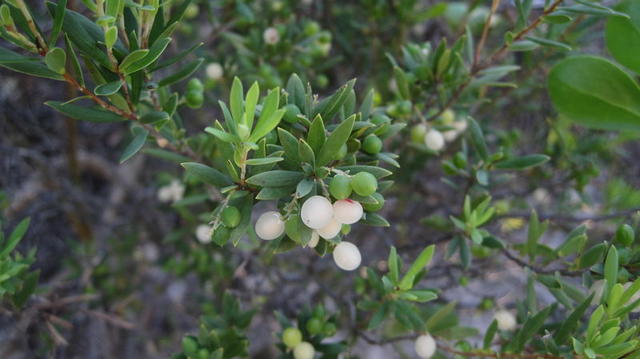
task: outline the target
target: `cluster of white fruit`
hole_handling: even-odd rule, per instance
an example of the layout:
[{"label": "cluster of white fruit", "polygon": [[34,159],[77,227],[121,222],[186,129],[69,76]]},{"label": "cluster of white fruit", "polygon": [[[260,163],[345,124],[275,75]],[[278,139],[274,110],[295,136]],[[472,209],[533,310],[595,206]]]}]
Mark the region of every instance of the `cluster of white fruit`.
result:
[{"label": "cluster of white fruit", "polygon": [[420,358],[427,359],[431,358],[435,354],[437,346],[435,339],[429,334],[423,334],[418,337],[415,342],[415,350],[417,354]]},{"label": "cluster of white fruit", "polygon": [[[325,197],[316,195],[307,199],[303,204],[300,211],[300,218],[305,225],[313,230],[311,239],[308,246],[313,248],[319,243],[319,238],[332,239],[340,233],[342,226],[357,223],[362,217],[364,212],[362,206],[359,202],[349,199],[337,200],[333,204]],[[262,240],[273,240],[281,236],[285,230],[285,224],[279,212],[270,211],[262,214],[255,224],[255,232]],[[336,246],[333,253],[333,257],[337,266],[348,271],[355,270],[361,264],[361,255],[358,249],[354,244],[343,241]]]},{"label": "cluster of white fruit", "polygon": [[170,202],[176,202],[183,199],[184,191],[185,193],[185,187],[178,179],[173,179],[170,184],[162,187],[158,191],[157,196],[160,201],[165,203]]}]

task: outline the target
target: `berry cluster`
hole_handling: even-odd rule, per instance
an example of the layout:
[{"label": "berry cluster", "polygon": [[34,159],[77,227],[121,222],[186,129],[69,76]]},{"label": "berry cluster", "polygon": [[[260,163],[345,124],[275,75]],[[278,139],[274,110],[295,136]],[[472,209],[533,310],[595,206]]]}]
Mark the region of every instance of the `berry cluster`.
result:
[{"label": "berry cluster", "polygon": [[[326,196],[314,195],[307,198],[302,205],[299,212],[300,219],[305,226],[312,230],[311,238],[307,246],[315,249],[321,238],[332,242],[341,232],[348,233],[350,225],[356,223],[362,219],[365,212],[374,212],[380,210],[384,204],[384,198],[381,194],[376,192],[378,188],[377,178],[367,171],[359,172],[352,176],[340,171],[329,180],[328,193],[336,200],[332,203]],[[275,240],[285,233],[285,221],[282,215],[276,211],[269,211],[262,214],[255,224],[255,231],[258,237],[264,240]],[[361,255],[357,246],[348,242],[342,241],[337,243],[333,251],[333,258],[337,266],[343,270],[352,271],[359,267],[361,260]],[[351,196],[358,198],[371,197],[376,202],[362,204]]]},{"label": "berry cluster", "polygon": [[413,142],[419,144],[424,144],[430,151],[438,151],[442,150],[447,142],[452,142],[460,135],[466,131],[467,127],[467,122],[463,120],[456,121],[455,114],[452,110],[448,109],[439,116],[438,121],[438,129],[441,126],[445,128],[442,132],[435,128],[422,124],[415,125],[411,130],[411,137]]}]

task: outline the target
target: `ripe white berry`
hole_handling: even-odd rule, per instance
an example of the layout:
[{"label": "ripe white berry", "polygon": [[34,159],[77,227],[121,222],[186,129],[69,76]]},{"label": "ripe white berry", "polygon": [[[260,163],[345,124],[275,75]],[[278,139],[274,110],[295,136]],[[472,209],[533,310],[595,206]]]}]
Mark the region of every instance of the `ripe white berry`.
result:
[{"label": "ripe white berry", "polygon": [[435,354],[437,345],[433,337],[429,334],[425,334],[418,337],[415,342],[415,350],[419,357],[426,359],[431,358]]},{"label": "ripe white berry", "polygon": [[344,224],[352,224],[358,222],[362,217],[363,213],[363,209],[362,205],[358,202],[350,199],[336,201],[333,205],[333,216],[335,220],[339,223]]},{"label": "ripe white berry", "polygon": [[457,133],[460,134],[466,131],[468,124],[466,120],[463,120],[459,121],[454,121],[452,125]]},{"label": "ripe white berry", "polygon": [[308,243],[308,246],[311,248],[315,248],[319,242],[319,235],[317,231],[315,229],[313,232],[312,230],[311,238]]},{"label": "ripe white berry", "polygon": [[174,202],[178,201],[182,199],[184,194],[185,188],[179,180],[175,179],[168,185],[161,187],[158,191],[157,195],[159,200],[162,202]]},{"label": "ripe white berry", "polygon": [[440,131],[434,129],[430,129],[426,134],[424,139],[426,147],[434,151],[439,151],[444,147],[445,141],[444,137]]},{"label": "ripe white berry", "polygon": [[313,345],[307,342],[302,342],[296,346],[293,351],[294,358],[297,359],[313,359],[315,352]]},{"label": "ripe white berry", "polygon": [[200,243],[206,244],[211,242],[212,230],[211,226],[203,224],[197,227],[195,233],[197,238]]},{"label": "ripe white berry", "polygon": [[338,235],[342,227],[340,223],[335,220],[335,218],[334,217],[327,225],[322,228],[317,230],[317,232],[319,236],[325,239],[329,239],[333,238]]},{"label": "ripe white berry", "polygon": [[273,240],[279,237],[283,234],[285,229],[285,225],[283,221],[279,212],[273,211],[269,211],[262,214],[258,219],[255,225],[255,231],[258,236],[259,237],[264,240]]},{"label": "ripe white berry", "polygon": [[279,42],[280,37],[278,31],[274,27],[270,27],[264,30],[263,37],[264,41],[268,44],[273,45]]},{"label": "ripe white berry", "polygon": [[340,268],[347,271],[351,271],[356,269],[361,263],[361,255],[359,249],[352,243],[343,241],[336,246],[333,252],[333,258],[336,265]]},{"label": "ripe white berry", "polygon": [[307,227],[314,229],[319,229],[324,227],[331,222],[333,215],[333,207],[328,199],[324,197],[316,195],[311,197],[305,201],[301,208],[300,215],[303,222]]},{"label": "ripe white berry", "polygon": [[223,77],[224,73],[224,71],[222,67],[219,63],[213,63],[207,64],[206,71],[207,77],[213,80],[218,80]]},{"label": "ripe white berry", "polygon": [[517,324],[515,316],[510,312],[506,310],[500,310],[495,313],[494,317],[497,322],[499,329],[505,331],[511,331],[515,329]]}]

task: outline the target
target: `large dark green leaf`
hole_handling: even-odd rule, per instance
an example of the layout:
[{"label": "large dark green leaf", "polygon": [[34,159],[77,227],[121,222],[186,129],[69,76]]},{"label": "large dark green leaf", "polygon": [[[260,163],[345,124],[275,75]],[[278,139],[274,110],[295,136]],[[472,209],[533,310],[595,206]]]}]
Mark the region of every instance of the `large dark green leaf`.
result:
[{"label": "large dark green leaf", "polygon": [[353,128],[356,116],[352,115],[341,123],[329,136],[317,155],[316,162],[316,166],[323,166],[331,162],[339,151],[341,147],[345,144],[349,137]]},{"label": "large dark green leaf", "polygon": [[630,15],[629,19],[617,16],[612,16],[608,18],[606,26],[606,42],[608,50],[618,62],[637,73],[640,73],[640,34],[640,2],[636,0],[628,0],[620,3],[617,10]]},{"label": "large dark green leaf", "polygon": [[304,174],[302,172],[281,170],[276,170],[272,171],[264,172],[246,179],[249,184],[255,185],[263,187],[280,187],[295,186],[298,182],[304,178]]},{"label": "large dark green leaf", "polygon": [[548,86],[551,99],[558,111],[572,120],[578,123],[589,127],[612,130],[640,130],[640,87],[630,76],[617,66],[606,59],[590,56],[576,56],[565,59],[554,66],[549,75]]},{"label": "large dark green leaf", "polygon": [[495,167],[500,169],[521,170],[533,167],[538,166],[548,161],[550,157],[545,155],[539,154],[530,155],[510,158],[496,163]]},{"label": "large dark green leaf", "polygon": [[193,162],[186,162],[181,164],[186,170],[189,174],[193,175],[205,183],[213,185],[219,188],[225,187],[233,184],[230,178],[216,169],[199,163]]},{"label": "large dark green leaf", "polygon": [[135,155],[144,145],[148,135],[148,131],[140,127],[135,127],[133,131],[134,132],[134,136],[131,141],[124,150],[120,158],[120,164],[126,161]]},{"label": "large dark green leaf", "polygon": [[125,121],[126,119],[114,113],[98,107],[85,107],[73,104],[64,103],[56,101],[49,101],[44,103],[57,111],[73,119],[94,122],[114,122]]}]

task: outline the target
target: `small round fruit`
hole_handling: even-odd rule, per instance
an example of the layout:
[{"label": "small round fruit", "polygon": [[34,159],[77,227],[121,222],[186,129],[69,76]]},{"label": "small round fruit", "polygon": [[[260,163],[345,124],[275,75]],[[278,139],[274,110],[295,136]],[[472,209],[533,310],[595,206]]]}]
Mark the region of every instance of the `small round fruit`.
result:
[{"label": "small round fruit", "polygon": [[315,195],[306,200],[302,206],[300,213],[301,219],[306,226],[313,229],[319,229],[324,227],[331,222],[333,215],[333,208],[331,202],[323,196]]},{"label": "small round fruit", "polygon": [[310,36],[314,35],[320,31],[320,26],[317,22],[313,21],[309,21],[305,24],[304,29],[304,34],[308,36]]},{"label": "small round fruit", "polygon": [[340,160],[344,158],[347,155],[348,151],[348,146],[345,144],[344,143],[336,153],[334,157],[334,160]]},{"label": "small round fruit", "polygon": [[447,125],[451,125],[455,119],[455,113],[453,110],[449,109],[447,109],[439,116],[440,122],[441,120],[443,124]]},{"label": "small round fruit", "polygon": [[339,174],[334,176],[331,180],[329,184],[329,191],[332,196],[338,200],[346,199],[350,196],[352,192],[351,183],[351,178],[343,174]]},{"label": "small round fruit", "polygon": [[212,238],[212,230],[211,226],[203,224],[197,227],[195,232],[196,236],[196,237],[200,243],[206,244],[211,242]]},{"label": "small round fruit", "polygon": [[343,224],[352,224],[358,222],[362,218],[363,214],[363,209],[362,205],[358,202],[350,199],[346,199],[337,201],[333,205],[333,212],[334,218],[338,223]]},{"label": "small round fruit", "polygon": [[399,103],[399,110],[401,114],[406,115],[410,114],[412,109],[412,105],[411,101],[407,100],[404,100]]},{"label": "small round fruit", "polygon": [[222,223],[229,228],[233,228],[237,227],[240,222],[241,217],[238,208],[233,206],[229,206],[224,208],[221,214]]},{"label": "small round fruit", "polygon": [[313,318],[309,319],[306,324],[306,328],[309,333],[313,335],[316,335],[321,333],[323,329],[323,325],[322,321],[318,318]]},{"label": "small round fruit", "polygon": [[315,350],[312,344],[311,344],[307,342],[303,342],[299,344],[294,348],[293,353],[295,359],[312,359],[315,355]]},{"label": "small round fruit", "polygon": [[319,241],[319,235],[317,231],[315,229],[313,232],[312,230],[310,241],[309,239],[308,245],[310,248],[314,248],[318,245]]},{"label": "small round fruit", "polygon": [[516,317],[510,312],[506,310],[499,310],[494,314],[494,318],[496,321],[500,330],[507,331],[511,331],[515,329],[517,325]]},{"label": "small round fruit", "polygon": [[365,203],[363,204],[364,210],[368,211],[369,212],[376,212],[380,210],[384,206],[385,200],[382,194],[376,192],[372,195],[378,202],[377,204]]},{"label": "small round fruit", "polygon": [[334,217],[327,225],[322,228],[318,229],[317,232],[319,236],[325,239],[331,239],[337,236],[341,229],[341,225]]},{"label": "small round fruit", "polygon": [[382,148],[382,142],[380,138],[375,135],[371,134],[366,137],[363,142],[362,149],[366,152],[370,154],[376,154],[380,152]]},{"label": "small round fruit", "polygon": [[282,336],[282,340],[285,345],[289,348],[294,348],[302,342],[302,334],[300,330],[294,327],[291,327],[284,330]]},{"label": "small round fruit", "polygon": [[376,177],[368,172],[363,171],[356,174],[352,177],[351,186],[353,190],[359,195],[363,196],[367,196],[371,195],[376,192],[378,186]]},{"label": "small round fruit", "polygon": [[343,241],[338,244],[334,249],[333,254],[333,258],[336,265],[340,268],[346,271],[351,271],[357,269],[361,263],[361,255],[358,247],[351,243]]},{"label": "small round fruit", "polygon": [[410,135],[411,135],[411,140],[415,143],[423,143],[428,130],[426,125],[422,124],[419,124],[412,127]]},{"label": "small round fruit", "polygon": [[208,78],[212,80],[217,80],[221,79],[224,75],[224,71],[223,66],[218,63],[215,62],[213,63],[208,64],[205,71]]},{"label": "small round fruit", "polygon": [[219,245],[224,245],[228,240],[230,235],[230,231],[226,226],[222,225],[217,228],[213,234],[213,242]]},{"label": "small round fruit", "polygon": [[290,123],[295,123],[299,120],[297,116],[302,113],[301,112],[299,108],[294,104],[289,104],[284,107],[286,111],[283,117],[285,121],[289,122]]},{"label": "small round fruit", "polygon": [[440,151],[444,146],[445,140],[441,132],[435,129],[431,129],[426,133],[424,140],[426,147],[434,151]]},{"label": "small round fruit", "polygon": [[264,240],[273,240],[279,237],[283,234],[285,229],[285,225],[283,221],[279,212],[273,211],[269,211],[262,214],[258,219],[255,225],[255,231],[258,236],[259,237]]},{"label": "small round fruit", "polygon": [[199,346],[197,341],[194,337],[190,336],[188,336],[183,338],[182,343],[182,348],[184,352],[188,355],[191,355],[196,354]]},{"label": "small round fruit", "polygon": [[426,359],[431,358],[435,354],[437,345],[433,337],[429,334],[425,334],[418,337],[415,342],[415,350],[419,357]]},{"label": "small round fruit", "polygon": [[200,80],[196,78],[192,78],[188,83],[186,89],[187,87],[187,91],[200,91],[200,92],[204,90],[204,86]]},{"label": "small round fruit", "polygon": [[185,97],[185,101],[187,105],[191,108],[196,109],[201,107],[204,101],[204,96],[202,92],[202,90],[190,90],[186,92]]}]

